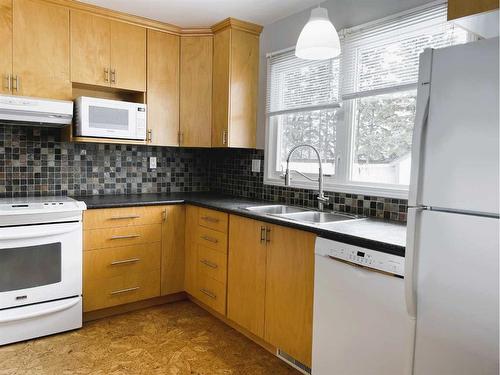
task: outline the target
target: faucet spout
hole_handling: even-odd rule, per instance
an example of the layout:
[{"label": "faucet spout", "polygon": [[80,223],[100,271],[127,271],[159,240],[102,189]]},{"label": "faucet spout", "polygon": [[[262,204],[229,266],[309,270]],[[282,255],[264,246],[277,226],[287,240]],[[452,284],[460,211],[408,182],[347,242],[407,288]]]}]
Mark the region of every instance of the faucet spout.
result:
[{"label": "faucet spout", "polygon": [[[329,199],[325,197],[323,189],[323,170],[321,157],[319,152],[316,147],[308,144],[300,144],[293,147],[288,154],[287,159],[287,165],[285,173],[285,186],[291,186],[291,171],[289,166],[291,158],[293,154],[298,148],[307,147],[311,148],[315,153],[317,157],[319,166],[319,175],[318,182],[319,194],[317,198],[318,202],[318,206],[319,210],[323,210],[324,204],[329,202]],[[302,175],[312,181],[312,179],[297,171],[296,172]]]}]

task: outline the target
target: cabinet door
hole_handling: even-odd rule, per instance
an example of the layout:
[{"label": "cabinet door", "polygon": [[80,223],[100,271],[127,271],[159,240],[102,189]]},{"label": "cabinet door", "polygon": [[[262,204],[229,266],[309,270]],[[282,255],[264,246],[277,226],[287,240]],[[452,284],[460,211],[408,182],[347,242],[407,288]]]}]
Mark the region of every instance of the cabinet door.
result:
[{"label": "cabinet door", "polygon": [[184,253],[185,209],[184,205],[172,205],[164,207],[164,219],[162,227],[162,253],[161,276],[161,294],[165,295],[184,291],[184,271],[185,257]]},{"label": "cabinet door", "polygon": [[259,50],[259,36],[236,29],[232,31],[231,44],[230,105],[230,121],[228,139],[228,143],[230,147],[255,148],[256,142],[256,134],[257,112],[258,88]]},{"label": "cabinet door", "polygon": [[110,59],[110,22],[108,19],[82,12],[71,10],[71,81],[75,82],[94,85],[106,86],[110,85],[109,77]]},{"label": "cabinet door", "polygon": [[198,208],[194,206],[186,206],[185,235],[185,264],[184,287],[185,291],[191,295],[195,295],[197,290],[196,287],[197,261],[197,248],[196,237],[198,222]]},{"label": "cabinet door", "polygon": [[213,79],[213,113],[212,136],[212,147],[228,147],[228,142],[229,108],[230,63],[231,30],[229,28],[214,34]]},{"label": "cabinet door", "polygon": [[314,260],[314,244],[315,238],[313,234],[289,228],[272,225],[268,234],[267,269],[265,308],[265,340],[310,367],[311,365],[313,302]]},{"label": "cabinet door", "polygon": [[211,140],[212,106],[211,104],[212,90],[212,72],[213,38],[210,36],[190,36],[181,38],[180,97],[180,117],[181,145],[188,147],[211,147]]},{"label": "cabinet door", "polygon": [[1,80],[0,93],[6,94],[10,94],[10,75],[12,72],[12,0],[0,0],[0,70]]},{"label": "cabinet door", "polygon": [[237,216],[230,215],[229,238],[228,277],[227,298],[227,317],[257,336],[264,337],[264,314],[266,271],[266,247],[265,240],[261,240],[262,227],[265,231],[265,225],[261,222]]},{"label": "cabinet door", "polygon": [[148,30],[147,57],[147,94],[148,116],[148,129],[150,132],[150,144],[161,146],[178,146],[179,120],[179,56],[180,44],[178,36],[152,30]]},{"label": "cabinet door", "polygon": [[499,8],[499,4],[498,0],[448,0],[448,20],[459,18],[489,11]]},{"label": "cabinet door", "polygon": [[111,86],[117,88],[138,91],[146,91],[146,30],[145,28],[118,21],[111,21],[111,43],[110,76]]},{"label": "cabinet door", "polygon": [[69,9],[37,0],[15,0],[13,11],[13,72],[14,76],[13,93],[18,95],[52,98],[56,99],[71,99],[70,65],[69,24]]}]

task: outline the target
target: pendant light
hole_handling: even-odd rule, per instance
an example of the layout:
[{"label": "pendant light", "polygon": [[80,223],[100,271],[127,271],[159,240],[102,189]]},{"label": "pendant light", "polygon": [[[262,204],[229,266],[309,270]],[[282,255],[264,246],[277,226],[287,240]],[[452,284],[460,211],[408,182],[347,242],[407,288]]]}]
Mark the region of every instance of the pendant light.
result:
[{"label": "pendant light", "polygon": [[329,19],[327,9],[319,7],[312,9],[310,18],[300,33],[295,50],[295,55],[299,58],[310,60],[321,60],[333,58],[339,55],[341,51],[339,37],[337,32],[334,26]]}]

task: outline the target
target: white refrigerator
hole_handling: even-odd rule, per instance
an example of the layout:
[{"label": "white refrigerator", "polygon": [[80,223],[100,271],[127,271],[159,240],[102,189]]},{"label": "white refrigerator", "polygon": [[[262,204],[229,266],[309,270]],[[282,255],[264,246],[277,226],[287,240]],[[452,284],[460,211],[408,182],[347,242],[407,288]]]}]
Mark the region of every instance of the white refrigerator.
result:
[{"label": "white refrigerator", "polygon": [[494,38],[442,49],[424,51],[420,58],[416,121],[413,135],[412,166],[409,201],[407,243],[405,263],[405,294],[408,313],[415,321],[413,364],[413,375],[497,375],[499,371],[499,59],[498,38]]}]

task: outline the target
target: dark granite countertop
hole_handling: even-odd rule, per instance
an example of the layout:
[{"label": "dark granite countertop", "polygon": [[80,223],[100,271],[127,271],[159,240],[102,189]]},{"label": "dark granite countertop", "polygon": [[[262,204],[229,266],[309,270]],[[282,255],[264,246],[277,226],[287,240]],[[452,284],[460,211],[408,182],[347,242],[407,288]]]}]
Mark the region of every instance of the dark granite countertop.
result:
[{"label": "dark granite countertop", "polygon": [[278,217],[252,212],[244,209],[244,207],[262,204],[280,204],[275,202],[256,200],[215,193],[203,192],[205,193],[165,193],[117,195],[78,196],[72,198],[85,202],[88,209],[125,207],[136,206],[186,203],[239,215],[258,220],[304,230],[314,233],[321,237],[397,255],[404,256],[406,237],[406,225],[373,218],[369,218],[318,225],[286,220]]}]

